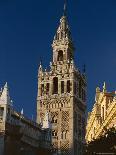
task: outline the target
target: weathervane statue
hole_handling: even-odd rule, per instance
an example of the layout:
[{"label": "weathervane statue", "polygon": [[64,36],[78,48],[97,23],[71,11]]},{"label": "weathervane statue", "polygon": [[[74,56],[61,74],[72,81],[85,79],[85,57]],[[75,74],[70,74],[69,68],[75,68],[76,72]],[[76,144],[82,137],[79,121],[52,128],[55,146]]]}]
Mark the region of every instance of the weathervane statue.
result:
[{"label": "weathervane statue", "polygon": [[64,16],[66,16],[66,12],[67,0],[64,0]]}]

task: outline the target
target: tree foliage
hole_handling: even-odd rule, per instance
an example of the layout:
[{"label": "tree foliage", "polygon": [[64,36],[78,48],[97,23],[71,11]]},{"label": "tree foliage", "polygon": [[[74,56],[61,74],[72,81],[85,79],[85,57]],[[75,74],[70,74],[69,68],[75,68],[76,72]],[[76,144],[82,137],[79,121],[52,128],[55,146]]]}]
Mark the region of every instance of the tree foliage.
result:
[{"label": "tree foliage", "polygon": [[86,148],[85,155],[90,155],[100,153],[116,153],[116,128],[113,127],[109,129],[107,130],[108,129],[104,129],[105,134],[101,136],[97,139],[95,139],[88,144],[87,144],[85,148]]}]

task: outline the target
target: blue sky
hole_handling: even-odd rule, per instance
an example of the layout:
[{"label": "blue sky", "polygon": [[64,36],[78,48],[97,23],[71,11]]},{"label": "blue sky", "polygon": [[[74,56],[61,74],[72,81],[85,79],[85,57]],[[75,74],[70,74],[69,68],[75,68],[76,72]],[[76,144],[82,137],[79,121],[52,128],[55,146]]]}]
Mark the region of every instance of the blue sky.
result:
[{"label": "blue sky", "polygon": [[[29,117],[36,114],[37,81],[37,75],[39,62],[41,57],[44,67],[48,67],[51,60],[52,54],[52,50],[51,45],[54,35],[58,26],[60,17],[62,16],[63,10],[63,0],[44,0],[46,1],[36,0],[0,0],[0,87],[4,87],[3,86],[7,80],[10,89],[10,93],[12,100],[13,98],[15,108],[20,111],[24,107],[24,113]],[[83,64],[86,64],[87,69],[88,91],[88,110],[91,109],[94,102],[95,89],[98,85],[102,89],[103,82],[106,81],[108,91],[112,91],[116,90],[116,0],[68,0],[68,19],[74,42],[76,50],[75,53],[75,62],[78,67],[82,70]]]}]

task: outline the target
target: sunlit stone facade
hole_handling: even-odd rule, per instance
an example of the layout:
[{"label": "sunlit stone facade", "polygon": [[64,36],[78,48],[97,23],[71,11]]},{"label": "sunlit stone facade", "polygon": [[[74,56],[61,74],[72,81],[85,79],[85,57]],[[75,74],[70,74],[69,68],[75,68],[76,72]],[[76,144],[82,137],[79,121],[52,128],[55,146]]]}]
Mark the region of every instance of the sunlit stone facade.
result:
[{"label": "sunlit stone facade", "polygon": [[84,72],[83,74],[75,67],[74,58],[74,46],[72,40],[70,31],[66,15],[63,15],[60,20],[60,24],[55,35],[52,45],[53,53],[53,60],[50,64],[50,71],[43,70],[42,64],[40,64],[38,74],[38,85],[37,108],[37,123],[42,123],[46,111],[48,112],[51,123],[52,131],[52,143],[53,147],[57,150],[57,154],[78,155],[82,155],[83,145],[85,141],[85,122],[86,100],[86,78]]},{"label": "sunlit stone facade", "polygon": [[108,92],[106,89],[106,84],[104,83],[103,89],[101,92],[99,87],[96,88],[95,102],[93,107],[92,112],[90,112],[88,113],[88,117],[86,131],[86,141],[87,143],[97,138],[103,134],[104,134],[105,129],[108,129],[114,126],[115,128],[116,126],[116,91],[112,92]]}]

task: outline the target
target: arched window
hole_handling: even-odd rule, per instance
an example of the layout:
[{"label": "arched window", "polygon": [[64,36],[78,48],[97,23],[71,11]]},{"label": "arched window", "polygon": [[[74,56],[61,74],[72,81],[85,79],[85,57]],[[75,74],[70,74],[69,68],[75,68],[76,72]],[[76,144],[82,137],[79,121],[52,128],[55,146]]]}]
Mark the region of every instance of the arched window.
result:
[{"label": "arched window", "polygon": [[59,33],[56,34],[56,39],[59,40]]},{"label": "arched window", "polygon": [[61,81],[61,93],[64,93],[64,81]]},{"label": "arched window", "polygon": [[52,119],[51,123],[57,123],[57,117],[54,116]]},{"label": "arched window", "polygon": [[61,139],[63,139],[63,131],[61,134]]},{"label": "arched window", "polygon": [[63,131],[61,134],[61,139],[66,139],[67,137],[67,131]]},{"label": "arched window", "polygon": [[44,93],[44,84],[41,84],[41,95],[45,94]]},{"label": "arched window", "polygon": [[63,51],[61,50],[59,51],[58,52],[58,56],[57,60],[59,61],[63,61]]},{"label": "arched window", "polygon": [[65,132],[64,134],[64,138],[65,140],[67,136],[67,132]]},{"label": "arched window", "polygon": [[4,113],[4,108],[2,107],[0,107],[0,119],[2,122]]},{"label": "arched window", "polygon": [[53,130],[52,132],[52,136],[55,137],[57,136],[57,131]]},{"label": "arched window", "polygon": [[53,79],[53,94],[58,94],[58,79],[59,78],[55,77]]},{"label": "arched window", "polygon": [[47,83],[46,86],[46,94],[49,94],[49,83]]},{"label": "arched window", "polygon": [[61,40],[63,37],[63,32],[61,32]]},{"label": "arched window", "polygon": [[70,80],[68,80],[67,83],[67,92],[70,93]]}]

